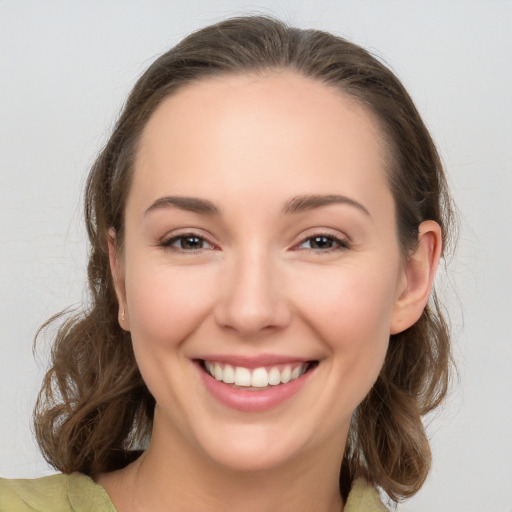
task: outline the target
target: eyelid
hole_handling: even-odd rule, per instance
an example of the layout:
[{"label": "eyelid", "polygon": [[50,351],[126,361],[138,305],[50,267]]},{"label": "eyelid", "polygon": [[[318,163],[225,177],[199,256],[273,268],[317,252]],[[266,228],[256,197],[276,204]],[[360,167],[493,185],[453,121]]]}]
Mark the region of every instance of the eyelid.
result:
[{"label": "eyelid", "polygon": [[[196,253],[207,250],[217,250],[218,246],[209,239],[211,238],[198,229],[188,228],[183,228],[177,232],[174,231],[165,235],[159,240],[158,245],[159,246],[166,250],[177,253]],[[200,239],[211,247],[206,248],[192,249],[189,250],[171,246],[177,240],[188,237]]]},{"label": "eyelid", "polygon": [[[320,230],[314,230],[302,235],[298,242],[294,243],[291,249],[294,250],[299,250],[320,253],[326,253],[339,250],[348,250],[351,246],[351,239],[346,235],[338,233],[334,233],[326,229]],[[309,240],[319,237],[324,237],[329,239],[336,243],[338,247],[327,248],[329,249],[300,248],[300,246]]]},{"label": "eyelid", "polygon": [[[219,246],[211,240],[211,237],[200,229],[194,228],[183,228],[171,232],[163,236],[156,244],[166,250],[178,253],[196,253],[207,250],[220,250]],[[307,251],[317,253],[326,253],[339,250],[346,250],[350,248],[352,243],[348,236],[339,232],[334,233],[328,229],[312,229],[302,233],[300,237],[289,249],[296,250]],[[195,237],[206,243],[210,247],[195,249],[184,249],[172,246],[173,243],[180,239],[189,237]],[[313,248],[300,248],[306,241],[319,237],[324,237],[332,241],[337,246],[325,249]]]}]

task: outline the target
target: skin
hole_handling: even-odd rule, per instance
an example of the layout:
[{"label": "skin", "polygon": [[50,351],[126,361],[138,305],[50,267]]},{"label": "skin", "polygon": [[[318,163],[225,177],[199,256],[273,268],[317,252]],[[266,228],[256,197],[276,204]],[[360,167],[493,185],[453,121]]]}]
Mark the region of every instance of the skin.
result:
[{"label": "skin", "polygon": [[[134,177],[126,207],[126,224],[123,250],[116,247],[114,233],[109,233],[111,264],[120,306],[120,324],[131,333],[139,368],[157,403],[151,445],[139,460],[122,470],[98,477],[120,512],[140,510],[268,511],[342,511],[338,475],[353,411],[372,387],[383,364],[390,336],[407,328],[418,319],[428,299],[441,248],[439,225],[429,220],[421,224],[417,251],[405,257],[398,244],[394,204],[386,179],[386,151],[375,122],[359,105],[328,86],[289,72],[211,78],[187,86],[162,102],[144,129],[135,164]],[[319,361],[298,393],[279,406],[264,412],[240,412],[215,401],[202,383],[195,359],[210,353],[250,356],[277,354]],[[161,199],[168,196],[207,199],[219,213],[194,212]],[[323,196],[336,194],[346,199],[295,211],[289,206],[297,196]],[[192,249],[177,237],[192,234],[199,238]],[[326,237],[316,246],[314,236]]]}]

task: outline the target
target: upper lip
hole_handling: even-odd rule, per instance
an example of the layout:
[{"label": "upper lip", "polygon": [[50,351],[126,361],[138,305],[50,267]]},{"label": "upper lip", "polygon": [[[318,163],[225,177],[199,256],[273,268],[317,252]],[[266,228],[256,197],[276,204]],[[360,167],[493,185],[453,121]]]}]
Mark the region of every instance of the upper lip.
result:
[{"label": "upper lip", "polygon": [[304,363],[314,361],[315,359],[287,355],[265,354],[254,356],[239,355],[219,354],[209,354],[194,358],[197,360],[201,360],[221,363],[248,368],[256,368],[260,367],[298,363]]}]

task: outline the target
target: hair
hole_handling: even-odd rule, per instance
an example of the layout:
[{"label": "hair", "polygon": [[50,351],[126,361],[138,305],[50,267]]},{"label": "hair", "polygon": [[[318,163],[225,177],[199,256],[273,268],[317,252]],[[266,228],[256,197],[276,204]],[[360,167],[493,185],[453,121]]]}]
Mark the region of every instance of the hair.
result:
[{"label": "hair", "polygon": [[[133,172],[134,159],[141,133],[152,114],[164,99],[186,85],[208,77],[288,70],[333,87],[365,109],[378,124],[388,152],[387,173],[389,186],[395,201],[397,229],[401,249],[406,256],[417,244],[419,223],[428,219],[436,221],[442,228],[444,248],[448,244],[452,218],[451,203],[441,162],[433,141],[410,97],[399,80],[386,66],[364,49],[342,38],[322,31],[293,28],[275,19],[258,15],[229,19],[194,32],[156,60],[137,81],[106,144],[91,169],[85,190],[85,214],[90,247],[88,270],[90,303],[83,311],[67,317],[60,325],[52,350],[50,367],[45,377],[35,410],[35,433],[43,455],[52,466],[66,473],[77,471],[90,475],[121,468],[133,458],[134,450],[150,435],[155,403],[142,378],[136,363],[129,335],[118,324],[118,306],[109,265],[107,238],[109,229],[115,229],[117,246],[122,250],[125,206]],[[408,498],[419,490],[430,468],[431,454],[422,416],[438,406],[447,393],[451,366],[449,332],[434,290],[428,305],[413,327],[391,337],[384,365],[373,387],[354,413],[340,475],[340,490],[345,497],[353,479],[362,476],[385,491],[393,501]],[[61,315],[55,315],[44,327]]]}]

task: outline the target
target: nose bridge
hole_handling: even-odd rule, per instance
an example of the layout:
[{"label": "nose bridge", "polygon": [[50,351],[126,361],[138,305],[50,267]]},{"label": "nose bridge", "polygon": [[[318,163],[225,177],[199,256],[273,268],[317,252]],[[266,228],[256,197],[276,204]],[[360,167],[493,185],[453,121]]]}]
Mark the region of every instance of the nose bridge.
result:
[{"label": "nose bridge", "polygon": [[246,246],[243,251],[235,252],[230,259],[225,269],[223,293],[217,308],[217,321],[225,327],[229,327],[244,335],[253,335],[264,329],[282,327],[286,325],[289,320],[289,313],[282,287],[280,287],[279,265],[276,256],[259,244],[253,242]]}]

